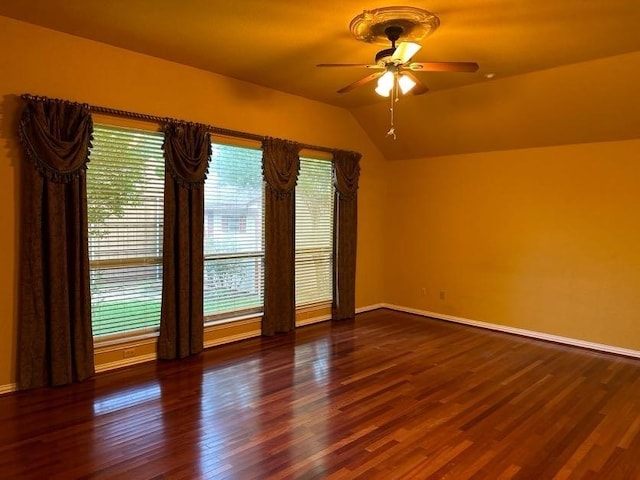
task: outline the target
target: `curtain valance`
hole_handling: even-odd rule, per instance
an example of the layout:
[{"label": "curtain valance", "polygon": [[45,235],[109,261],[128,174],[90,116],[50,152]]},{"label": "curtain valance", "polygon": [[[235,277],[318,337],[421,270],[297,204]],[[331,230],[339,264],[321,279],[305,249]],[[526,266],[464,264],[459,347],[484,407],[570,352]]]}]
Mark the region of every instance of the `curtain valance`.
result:
[{"label": "curtain valance", "polygon": [[273,138],[268,138],[263,141],[263,173],[266,184],[272,190],[278,194],[282,195],[292,192],[296,184],[299,171],[299,156],[300,146],[294,142]]},{"label": "curtain valance", "polygon": [[19,126],[20,139],[28,157],[42,175],[50,180],[58,182],[68,182],[70,178],[77,176],[80,171],[86,169],[86,164],[88,160],[92,129],[92,118],[86,105],[57,100],[36,97],[36,99],[27,101],[23,110]]},{"label": "curtain valance", "polygon": [[165,137],[163,147],[165,154],[166,166],[169,173],[181,186],[189,188],[204,185],[211,155],[211,141],[209,132],[206,126],[186,123],[170,122],[165,126]]}]

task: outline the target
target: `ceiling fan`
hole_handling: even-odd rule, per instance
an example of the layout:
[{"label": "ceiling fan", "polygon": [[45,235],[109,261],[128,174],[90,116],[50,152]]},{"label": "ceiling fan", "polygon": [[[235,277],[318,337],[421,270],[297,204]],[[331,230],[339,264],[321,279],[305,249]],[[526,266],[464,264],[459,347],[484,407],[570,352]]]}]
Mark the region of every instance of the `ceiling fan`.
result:
[{"label": "ceiling fan", "polygon": [[391,47],[380,51],[375,55],[375,64],[339,64],[325,63],[316,65],[320,67],[356,67],[379,70],[338,90],[337,93],[345,93],[372,81],[378,79],[376,92],[382,96],[387,97],[395,93],[397,98],[398,90],[403,94],[411,92],[415,95],[421,95],[429,90],[422,81],[413,74],[413,72],[425,71],[438,72],[474,72],[478,70],[478,64],[474,62],[411,62],[413,57],[421,48],[420,44],[406,41],[400,42],[396,47],[396,42],[401,38],[404,29],[400,26],[390,25],[384,28],[384,34],[391,43]]}]

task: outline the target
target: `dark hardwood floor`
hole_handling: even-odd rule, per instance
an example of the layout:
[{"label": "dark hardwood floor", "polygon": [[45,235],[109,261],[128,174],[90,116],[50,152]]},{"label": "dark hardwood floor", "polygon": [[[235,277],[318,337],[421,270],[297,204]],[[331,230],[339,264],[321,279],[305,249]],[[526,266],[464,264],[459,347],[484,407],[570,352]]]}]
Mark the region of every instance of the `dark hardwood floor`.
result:
[{"label": "dark hardwood floor", "polygon": [[82,384],[21,392],[0,397],[0,478],[57,479],[87,478],[148,479],[410,478],[487,479],[640,479],[640,360],[583,350],[384,310],[359,315],[355,322],[315,325],[298,329],[295,334],[264,339],[253,339],[208,350],[203,355],[183,361],[151,363],[104,374]]}]

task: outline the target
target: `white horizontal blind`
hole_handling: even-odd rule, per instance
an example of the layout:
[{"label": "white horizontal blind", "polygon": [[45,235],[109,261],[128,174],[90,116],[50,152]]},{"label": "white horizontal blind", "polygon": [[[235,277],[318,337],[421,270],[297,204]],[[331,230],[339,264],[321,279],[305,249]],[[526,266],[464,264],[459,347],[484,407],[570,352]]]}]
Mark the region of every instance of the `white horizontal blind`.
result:
[{"label": "white horizontal blind", "polygon": [[262,152],[257,149],[213,143],[212,156],[205,187],[204,252],[204,316],[209,320],[262,311],[264,294],[263,283],[264,274],[263,205]]},{"label": "white horizontal blind", "polygon": [[332,301],[333,231],[333,208],[334,196],[332,176],[332,165],[331,161],[306,158],[301,158],[300,171],[295,193],[296,204],[295,233],[296,250],[295,259],[295,280],[296,306],[301,306]]},{"label": "white horizontal blind", "polygon": [[89,231],[90,278],[93,336],[100,336],[144,329],[151,330],[159,327],[162,284],[162,241],[164,180],[163,137],[162,133],[95,124],[91,153],[87,171],[87,195]]}]

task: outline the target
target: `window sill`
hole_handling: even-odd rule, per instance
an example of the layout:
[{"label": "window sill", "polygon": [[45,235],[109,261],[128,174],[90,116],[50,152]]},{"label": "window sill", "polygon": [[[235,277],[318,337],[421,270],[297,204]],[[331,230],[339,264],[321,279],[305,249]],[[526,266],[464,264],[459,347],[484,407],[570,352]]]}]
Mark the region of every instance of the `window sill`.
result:
[{"label": "window sill", "polygon": [[217,319],[213,319],[207,320],[205,317],[204,325],[205,331],[209,327],[228,324],[233,323],[262,319],[263,312],[253,312],[247,314]]},{"label": "window sill", "polygon": [[128,333],[127,332],[108,335],[94,338],[94,349],[106,349],[112,346],[120,346],[124,344],[132,344],[139,342],[148,343],[148,339],[154,339],[158,337],[159,333],[158,329],[153,329],[153,330]]}]

